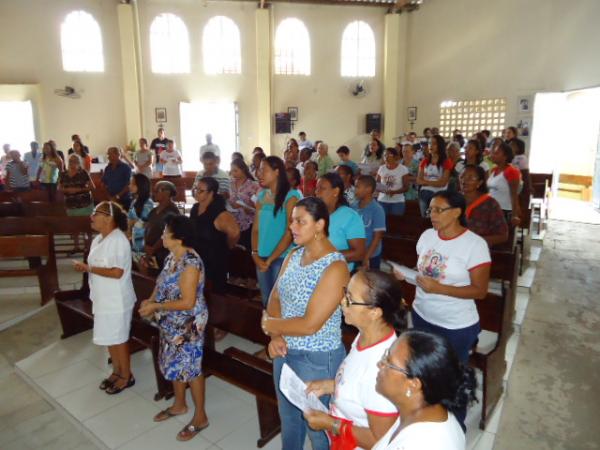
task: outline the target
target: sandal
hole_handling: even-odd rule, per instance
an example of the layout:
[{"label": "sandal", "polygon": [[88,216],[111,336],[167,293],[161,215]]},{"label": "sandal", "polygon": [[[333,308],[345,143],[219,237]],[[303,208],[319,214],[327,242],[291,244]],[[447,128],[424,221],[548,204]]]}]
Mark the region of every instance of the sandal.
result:
[{"label": "sandal", "polygon": [[[128,380],[126,384],[122,387],[117,387],[114,383],[110,386],[104,391],[109,395],[113,395],[117,394],[121,392],[125,389],[135,385],[135,380],[133,376],[134,375],[131,375]],[[125,379],[119,375],[116,376],[120,377],[118,378]]]},{"label": "sandal", "polygon": [[205,429],[209,426],[208,421],[206,424],[199,427],[192,425],[191,423],[187,425],[177,434],[176,439],[179,441],[188,441],[195,437],[198,433]]},{"label": "sandal", "polygon": [[173,417],[186,414],[188,410],[186,408],[185,412],[179,413],[176,414],[171,412],[171,407],[169,407],[155,415],[153,419],[154,422],[161,422],[169,419]]},{"label": "sandal", "polygon": [[99,386],[100,391],[101,390],[105,390],[113,385],[114,381],[110,379],[113,376],[119,377],[119,375],[115,373],[113,373],[107,378],[103,379]]}]

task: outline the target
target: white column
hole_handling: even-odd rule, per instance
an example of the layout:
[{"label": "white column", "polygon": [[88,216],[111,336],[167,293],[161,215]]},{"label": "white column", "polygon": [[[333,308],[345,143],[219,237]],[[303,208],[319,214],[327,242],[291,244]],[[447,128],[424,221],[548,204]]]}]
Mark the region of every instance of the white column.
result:
[{"label": "white column", "polygon": [[138,74],[139,67],[137,63],[135,29],[136,23],[134,19],[134,13],[132,4],[120,4],[117,6],[118,12],[118,17],[121,57],[123,92],[126,131],[127,141],[132,141],[136,142],[142,136],[141,103],[140,89]]},{"label": "white column", "polygon": [[404,129],[404,122],[406,118],[405,91],[404,87],[405,83],[407,51],[407,20],[408,14],[386,14],[385,19],[384,42],[383,110],[383,128],[382,132],[384,141],[391,145],[393,138],[397,137]]},{"label": "white column", "polygon": [[272,122],[271,111],[271,35],[270,10],[266,8],[260,8],[256,10],[256,41],[257,93],[257,116],[258,128],[257,145],[262,147],[267,155],[270,154],[271,140],[271,126]]}]

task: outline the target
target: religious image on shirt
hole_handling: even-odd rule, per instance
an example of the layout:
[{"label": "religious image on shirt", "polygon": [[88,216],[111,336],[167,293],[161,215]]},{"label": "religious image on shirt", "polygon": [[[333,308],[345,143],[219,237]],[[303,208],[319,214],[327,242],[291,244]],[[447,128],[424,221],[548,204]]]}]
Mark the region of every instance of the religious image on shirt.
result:
[{"label": "religious image on shirt", "polygon": [[447,267],[447,258],[433,249],[429,249],[419,261],[418,269],[420,273],[440,281],[445,280],[445,271]]},{"label": "religious image on shirt", "polygon": [[385,175],[382,177],[382,181],[384,185],[391,189],[395,184],[396,182],[396,177],[393,175]]},{"label": "religious image on shirt", "polygon": [[335,403],[335,399],[338,398],[339,394],[339,390],[342,384],[344,370],[345,368],[345,360],[343,360],[337,371],[335,379],[335,386],[333,396],[333,403]]}]

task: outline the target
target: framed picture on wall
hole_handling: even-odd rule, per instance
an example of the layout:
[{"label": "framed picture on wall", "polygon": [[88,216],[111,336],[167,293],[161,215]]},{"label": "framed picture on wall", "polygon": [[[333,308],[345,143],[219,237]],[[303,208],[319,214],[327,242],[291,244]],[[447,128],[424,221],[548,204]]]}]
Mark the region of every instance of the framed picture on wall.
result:
[{"label": "framed picture on wall", "polygon": [[407,114],[408,122],[412,122],[410,123],[416,122],[417,118],[417,107],[415,106],[411,107],[408,107],[407,110]]},{"label": "framed picture on wall", "polygon": [[167,109],[164,107],[159,107],[155,108],[155,122],[158,123],[163,123],[167,122]]},{"label": "framed picture on wall", "polygon": [[298,119],[298,107],[288,107],[289,120],[292,121],[297,121]]},{"label": "framed picture on wall", "polygon": [[518,97],[518,109],[519,113],[524,114],[530,114],[533,107],[533,102],[531,97],[528,96]]}]

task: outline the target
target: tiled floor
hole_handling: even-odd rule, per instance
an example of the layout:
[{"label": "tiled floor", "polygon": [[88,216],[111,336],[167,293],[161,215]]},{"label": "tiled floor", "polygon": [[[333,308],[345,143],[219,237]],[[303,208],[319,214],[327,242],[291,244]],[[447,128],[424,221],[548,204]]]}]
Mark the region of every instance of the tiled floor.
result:
[{"label": "tiled floor", "polygon": [[[53,406],[34,399],[35,394],[22,388],[14,394],[25,396],[19,399],[20,404],[31,396],[32,407],[19,414],[25,414],[25,420],[9,419],[0,424],[0,449],[52,448],[90,450],[90,440],[100,449],[142,449],[191,448],[217,450],[236,450],[254,448],[258,435],[258,423],[254,396],[214,377],[208,378],[206,406],[211,426],[193,440],[193,444],[178,443],[173,437],[190,419],[192,412],[159,424],[152,422],[152,416],[171,402],[153,400],[155,389],[151,356],[149,352],[139,352],[132,356],[132,365],[137,381],[135,386],[116,396],[108,396],[97,388],[99,381],[110,371],[105,350],[91,344],[91,334],[87,332],[51,344],[15,364],[17,373]],[[491,417],[485,432],[478,429],[481,407],[480,403],[470,408],[467,419],[467,449],[472,450],[492,450],[504,403],[502,399]],[[520,328],[529,300],[529,289],[536,270],[528,270],[520,280],[516,303],[515,330],[507,345],[507,372],[504,377],[507,382],[519,342]],[[218,346],[220,351],[231,345],[252,353],[260,347],[230,334]],[[64,420],[59,420],[58,413],[65,415],[80,432],[65,432]],[[270,450],[282,448],[279,435],[263,448]],[[39,430],[33,436],[26,433],[27,428]],[[0,404],[0,414],[4,419],[3,408]],[[188,406],[192,408],[193,404],[188,397]]]}]

